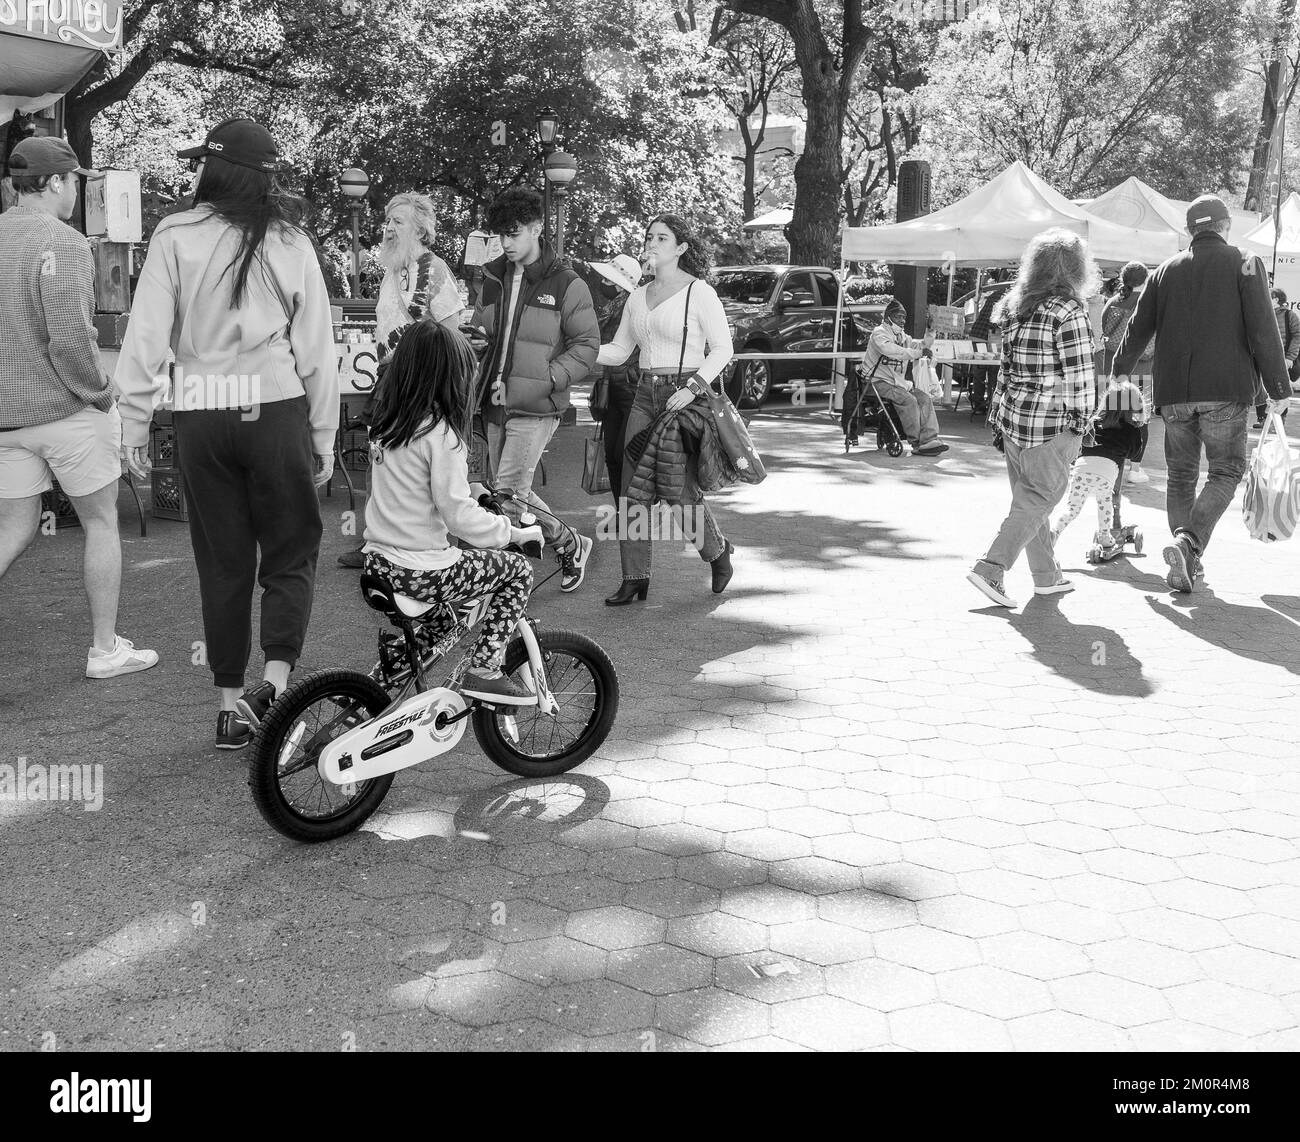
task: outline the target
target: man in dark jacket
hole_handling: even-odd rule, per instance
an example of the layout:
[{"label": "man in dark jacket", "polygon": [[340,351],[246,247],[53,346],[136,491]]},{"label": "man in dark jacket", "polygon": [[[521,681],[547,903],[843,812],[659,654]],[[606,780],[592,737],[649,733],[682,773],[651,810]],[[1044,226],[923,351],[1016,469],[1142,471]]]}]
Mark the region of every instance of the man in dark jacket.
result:
[{"label": "man in dark jacket", "polygon": [[[1167,512],[1174,542],[1163,550],[1172,590],[1190,592],[1215,525],[1232,500],[1246,466],[1247,419],[1259,375],[1271,398],[1269,409],[1285,409],[1290,390],[1282,344],[1269,300],[1269,284],[1261,261],[1226,243],[1231,214],[1220,198],[1205,194],[1191,203],[1186,217],[1191,247],[1161,265],[1149,279],[1116,353],[1112,374],[1125,381],[1153,334],[1159,347],[1153,367],[1154,405],[1161,410],[1165,426],[1165,454],[1168,473]],[[1196,493],[1203,447],[1209,466],[1207,483]]]},{"label": "man in dark jacket", "polygon": [[514,493],[504,506],[517,526],[526,506],[537,508],[537,522],[562,563],[561,591],[573,591],[582,583],[593,541],[556,519],[532,488],[535,470],[569,403],[569,387],[589,375],[600,347],[599,328],[589,289],[573,271],[564,267],[542,238],[543,208],[539,194],[516,186],[494,199],[487,213],[487,229],[501,237],[504,255],[484,266],[484,278],[473,321],[487,331],[490,346],[482,368],[478,397],[484,412],[497,488]]}]

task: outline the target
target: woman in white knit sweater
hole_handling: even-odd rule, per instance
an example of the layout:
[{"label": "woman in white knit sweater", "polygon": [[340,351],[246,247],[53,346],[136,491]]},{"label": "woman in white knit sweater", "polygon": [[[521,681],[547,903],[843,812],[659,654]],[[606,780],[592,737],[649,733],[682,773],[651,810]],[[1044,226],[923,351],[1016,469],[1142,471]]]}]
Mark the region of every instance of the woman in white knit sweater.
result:
[{"label": "woman in white knit sweater", "polygon": [[[653,219],[646,231],[644,261],[654,280],[632,293],[613,341],[601,347],[597,364],[618,366],[639,348],[641,368],[635,400],[625,428],[625,452],[619,516],[626,521],[641,506],[629,507],[625,493],[644,450],[651,426],[658,417],[685,408],[703,392],[700,386],[714,384],[733,355],[729,324],[719,296],[707,281],[710,259],[702,241],[680,217],[666,214]],[[697,488],[692,464],[687,480],[688,492],[683,505],[693,507],[695,541],[702,558],[711,565],[712,591],[720,593],[731,579],[733,544],[722,535],[714,516]],[[653,548],[649,538],[628,538],[620,527],[623,583],[605,602],[612,607],[647,598]],[[632,533],[645,530],[631,526]]]}]

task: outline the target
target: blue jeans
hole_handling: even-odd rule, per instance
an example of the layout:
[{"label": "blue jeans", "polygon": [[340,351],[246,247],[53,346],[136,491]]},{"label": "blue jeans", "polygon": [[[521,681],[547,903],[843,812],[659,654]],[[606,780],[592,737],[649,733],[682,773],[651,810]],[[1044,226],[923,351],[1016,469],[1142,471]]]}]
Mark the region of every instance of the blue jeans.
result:
[{"label": "blue jeans", "polygon": [[1035,586],[1049,586],[1060,580],[1061,572],[1055,557],[1049,516],[1068,490],[1070,467],[1081,452],[1082,436],[1065,430],[1040,445],[1026,448],[1004,439],[1005,458],[1012,494],[1011,508],[987,554],[975,566],[976,572],[999,582],[1023,551],[1026,556]]},{"label": "blue jeans", "polygon": [[[1167,515],[1172,533],[1187,533],[1201,553],[1207,547],[1214,528],[1232,500],[1247,465],[1247,415],[1250,407],[1246,403],[1214,401],[1165,405],[1161,409],[1165,427],[1165,455],[1168,475],[1167,490]],[[1208,464],[1208,478],[1201,492],[1196,494],[1203,448]]]},{"label": "blue jeans", "polygon": [[503,509],[515,525],[519,527],[525,504],[535,508],[537,522],[547,543],[563,555],[572,550],[576,542],[574,530],[554,518],[545,502],[532,489],[535,472],[546,447],[559,425],[559,416],[536,417],[518,416],[509,419],[502,425],[489,422],[486,426],[496,490],[513,492],[513,498],[502,503]]},{"label": "blue jeans", "polygon": [[[643,372],[638,380],[635,398],[628,414],[624,433],[625,449],[622,470],[620,507],[630,514],[641,513],[642,518],[648,518],[649,506],[627,504],[626,493],[645,445],[645,434],[654,421],[665,412],[667,400],[676,390],[675,378]],[[690,515],[694,524],[692,540],[696,545],[703,560],[710,563],[724,552],[726,542],[712,513],[698,489],[695,457],[688,459],[688,468],[682,513]],[[641,579],[650,577],[652,560],[652,540],[647,538],[620,538],[620,550],[623,578]]]}]

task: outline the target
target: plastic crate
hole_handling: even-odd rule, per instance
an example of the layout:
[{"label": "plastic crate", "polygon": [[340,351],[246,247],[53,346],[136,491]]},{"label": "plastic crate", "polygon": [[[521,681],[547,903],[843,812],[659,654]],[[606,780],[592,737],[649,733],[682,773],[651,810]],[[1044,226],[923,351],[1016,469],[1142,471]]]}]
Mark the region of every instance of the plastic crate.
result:
[{"label": "plastic crate", "polygon": [[152,474],[152,498],[151,511],[154,518],[188,521],[187,505],[182,484],[180,470],[173,468],[154,468]]}]

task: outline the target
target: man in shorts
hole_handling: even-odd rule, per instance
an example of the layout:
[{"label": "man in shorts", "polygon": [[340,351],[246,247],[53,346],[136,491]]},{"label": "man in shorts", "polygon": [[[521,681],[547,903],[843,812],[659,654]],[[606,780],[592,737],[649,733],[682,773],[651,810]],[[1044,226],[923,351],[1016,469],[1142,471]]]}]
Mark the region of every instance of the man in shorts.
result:
[{"label": "man in shorts", "polygon": [[88,240],[66,224],[75,207],[81,170],[71,146],[57,138],[28,138],[10,152],[9,169],[18,204],[0,215],[0,408],[0,578],[37,535],[41,512],[41,493],[51,489],[54,476],[72,504],[85,531],[84,577],[94,636],[87,656],[86,677],[101,679],[148,669],[159,661],[155,651],[138,649],[116,633],[122,562],[117,509],[118,481],[122,473],[121,424],[110,382],[102,370],[94,324],[93,260]]}]

